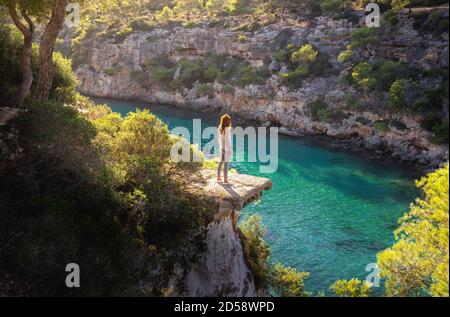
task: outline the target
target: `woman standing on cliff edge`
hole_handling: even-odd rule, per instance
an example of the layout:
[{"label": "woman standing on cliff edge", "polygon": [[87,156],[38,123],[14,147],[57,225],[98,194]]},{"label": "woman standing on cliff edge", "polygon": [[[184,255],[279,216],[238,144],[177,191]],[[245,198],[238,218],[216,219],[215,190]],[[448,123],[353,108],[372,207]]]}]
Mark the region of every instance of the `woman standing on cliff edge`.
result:
[{"label": "woman standing on cliff edge", "polygon": [[220,160],[217,171],[217,181],[221,183],[221,170],[223,165],[224,175],[224,183],[228,183],[228,175],[229,163],[233,154],[232,146],[231,131],[231,118],[228,114],[224,114],[220,120],[220,124],[218,128],[218,140],[219,146]]}]

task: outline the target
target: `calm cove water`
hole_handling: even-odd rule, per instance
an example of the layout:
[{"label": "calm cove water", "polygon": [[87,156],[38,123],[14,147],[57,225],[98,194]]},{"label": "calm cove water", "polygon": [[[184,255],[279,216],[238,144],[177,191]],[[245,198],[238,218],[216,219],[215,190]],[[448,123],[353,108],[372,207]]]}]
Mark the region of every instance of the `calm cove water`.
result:
[{"label": "calm cove water", "polygon": [[[329,286],[337,279],[357,277],[364,280],[367,275],[366,266],[370,263],[376,262],[376,253],[393,244],[393,233],[399,217],[405,212],[418,193],[414,186],[414,180],[418,175],[407,170],[369,161],[360,155],[317,145],[312,142],[279,135],[279,161],[277,173],[271,174],[259,174],[259,163],[232,163],[232,167],[243,173],[268,177],[273,181],[273,188],[264,194],[261,201],[247,206],[241,217],[256,213],[261,214],[264,224],[269,228],[267,237],[272,249],[271,259],[310,273],[310,277],[306,283],[307,289],[315,294],[320,290],[329,295]],[[192,118],[201,118],[203,127],[217,124],[219,114],[207,114],[165,106],[146,105],[140,102],[133,102],[99,99],[95,102],[108,104],[113,110],[124,115],[138,108],[148,108],[172,128],[176,126],[184,126],[192,130]],[[375,293],[380,294],[382,289],[376,289]]]}]

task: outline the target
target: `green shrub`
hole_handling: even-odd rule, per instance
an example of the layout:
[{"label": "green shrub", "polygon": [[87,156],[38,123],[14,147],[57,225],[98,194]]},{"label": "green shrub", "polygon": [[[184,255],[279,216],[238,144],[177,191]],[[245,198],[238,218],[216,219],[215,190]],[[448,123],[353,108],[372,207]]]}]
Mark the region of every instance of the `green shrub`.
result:
[{"label": "green shrub", "polygon": [[437,28],[440,30],[444,31],[449,29],[449,18],[446,18],[439,21]]},{"label": "green shrub", "polygon": [[365,28],[360,28],[353,31],[350,35],[350,37],[351,45],[353,49],[358,48],[364,48],[368,46],[369,45],[376,45],[377,41],[374,28],[364,27]]},{"label": "green shrub", "polygon": [[447,120],[441,123],[436,125],[433,127],[433,131],[434,135],[432,139],[432,142],[439,144],[449,144],[449,123],[448,118]]},{"label": "green shrub", "polygon": [[417,73],[409,68],[405,63],[392,61],[377,61],[374,65],[363,60],[354,66],[351,75],[353,84],[358,87],[367,90],[371,90],[388,91],[396,80],[416,78]]},{"label": "green shrub", "polygon": [[397,129],[398,130],[403,131],[407,130],[407,127],[405,123],[401,121],[396,119],[391,119],[389,125]]},{"label": "green shrub", "polygon": [[131,113],[122,119],[116,115],[108,116],[95,120],[94,123],[99,132],[94,143],[101,151],[109,169],[111,170],[115,187],[128,210],[124,223],[129,233],[144,244],[151,244],[161,248],[168,248],[172,249],[180,247],[190,230],[198,230],[203,215],[202,210],[201,199],[195,200],[184,192],[177,180],[172,177],[173,169],[166,167],[171,164],[170,151],[173,141],[165,124],[147,110],[138,111]]},{"label": "green shrub", "polygon": [[281,73],[280,76],[282,80],[282,83],[287,86],[292,88],[296,88],[301,86],[302,82],[309,74],[309,69],[306,65],[302,65],[297,67],[294,71],[286,72],[288,73]]},{"label": "green shrub", "polygon": [[387,10],[383,15],[382,17],[383,21],[385,21],[388,25],[392,27],[396,25],[398,21],[398,13],[395,12],[391,10]]},{"label": "green shrub", "polygon": [[291,57],[294,51],[295,51],[295,47],[291,44],[288,44],[286,48],[282,48],[275,51],[274,55],[273,55],[275,60],[278,62],[287,63],[291,61]]},{"label": "green shrub", "polygon": [[411,81],[404,79],[399,79],[394,82],[391,87],[389,91],[389,95],[388,106],[392,109],[396,109],[398,110],[403,109],[407,109],[409,106],[408,97],[407,99],[408,90],[411,86]]},{"label": "green shrub", "polygon": [[278,73],[281,79],[283,84],[291,88],[297,88],[301,86],[302,80],[311,75],[320,76],[329,68],[328,58],[324,55],[319,53],[313,48],[311,44],[306,44],[297,48],[290,43],[286,48],[280,49],[275,52],[274,55],[275,60],[287,64],[288,68],[288,72]]},{"label": "green shrub", "polygon": [[208,98],[212,98],[214,94],[214,88],[209,84],[202,84],[198,86],[196,92],[198,97],[203,97],[207,96]]},{"label": "green shrub", "polygon": [[173,10],[166,6],[164,6],[162,10],[156,13],[155,17],[157,21],[161,23],[166,24],[170,23],[175,17]]},{"label": "green shrub", "polygon": [[409,78],[413,76],[412,72],[411,72],[406,64],[402,62],[388,61],[383,61],[378,63],[376,73],[375,75],[377,83],[377,87],[382,90],[385,91],[389,90],[392,84],[398,79]]},{"label": "green shrub", "polygon": [[360,101],[356,96],[352,95],[348,95],[346,101],[346,108],[351,110],[362,111],[364,110],[364,106],[362,105]]},{"label": "green shrub", "polygon": [[107,68],[109,69],[106,69],[102,72],[106,73],[104,74],[108,76],[113,76],[115,72],[116,71],[112,68]]},{"label": "green shrub", "polygon": [[232,85],[226,84],[221,86],[221,92],[227,94],[233,94],[234,92],[234,87]]},{"label": "green shrub", "polygon": [[355,66],[353,67],[352,74],[352,78],[355,84],[360,87],[364,89],[371,89],[375,87],[377,83],[373,73],[373,69],[374,69],[373,65],[372,65],[367,62],[360,62]]},{"label": "green shrub", "polygon": [[303,272],[299,272],[295,269],[290,267],[286,267],[279,263],[277,263],[271,268],[270,285],[280,297],[306,297],[310,294],[305,290],[304,281],[306,279],[309,277],[309,273]]},{"label": "green shrub", "polygon": [[155,69],[152,74],[152,76],[158,84],[162,86],[167,87],[172,80],[174,76],[175,72],[175,69],[171,68],[160,67],[160,68]]},{"label": "green shrub", "polygon": [[228,3],[229,5],[229,1],[217,0],[207,0],[205,4],[205,7],[207,11],[209,16],[218,16],[224,14],[228,10],[227,5]]},{"label": "green shrub", "polygon": [[76,89],[78,82],[76,77],[72,70],[72,65],[70,59],[66,58],[59,52],[55,52],[53,55],[54,75],[52,85],[52,89],[50,93],[50,98],[58,101],[65,102],[70,102],[74,100],[76,93],[77,95]]},{"label": "green shrub", "polygon": [[312,63],[316,60],[318,53],[310,44],[305,44],[297,50],[293,52],[291,56],[291,60],[293,63],[302,64],[307,64],[307,65]]},{"label": "green shrub", "polygon": [[433,10],[428,16],[426,20],[421,24],[421,28],[422,30],[431,31],[440,31],[438,32],[444,31],[448,29],[448,15],[447,17],[443,15],[442,14],[439,10]]},{"label": "green shrub", "polygon": [[313,76],[320,76],[325,75],[326,71],[330,69],[330,67],[327,56],[323,54],[318,54],[316,60],[312,63],[309,66],[310,74]]},{"label": "green shrub", "polygon": [[374,128],[383,132],[388,132],[390,130],[388,124],[389,126],[389,122],[385,120],[379,120],[381,121],[377,121],[373,123]]},{"label": "green shrub", "polygon": [[133,81],[142,85],[147,79],[147,78],[146,74],[142,71],[136,70],[132,70],[130,74]]},{"label": "green shrub", "polygon": [[228,11],[230,14],[237,15],[247,14],[252,13],[254,8],[252,8],[252,0],[230,0]]},{"label": "green shrub", "polygon": [[351,50],[351,46],[348,46],[350,47],[346,50],[342,52],[338,55],[338,60],[342,63],[346,62],[346,61],[350,60],[353,55],[353,51]]},{"label": "green shrub", "polygon": [[424,114],[422,119],[421,126],[425,129],[429,131],[432,131],[434,127],[439,125],[441,123],[441,119],[438,113],[437,112],[433,112],[429,111]]},{"label": "green shrub", "polygon": [[154,30],[155,27],[154,24],[150,18],[146,16],[141,16],[143,17],[138,17],[133,19],[130,23],[130,26],[133,31],[146,31],[148,32]]},{"label": "green shrub", "polygon": [[240,34],[238,37],[238,42],[241,43],[245,43],[247,41],[247,37],[243,34]]},{"label": "green shrub", "polygon": [[208,67],[204,70],[203,75],[204,80],[207,82],[214,82],[218,75],[219,71],[216,67],[212,65],[208,65]]},{"label": "green shrub", "polygon": [[335,294],[336,296],[341,297],[371,297],[371,288],[369,284],[365,281],[361,281],[354,278],[349,280],[339,280],[332,284],[330,288]]},{"label": "green shrub", "polygon": [[128,35],[129,35],[133,33],[133,29],[130,27],[125,27],[115,33],[115,43],[122,43]]},{"label": "green shrub", "polygon": [[199,60],[193,60],[193,61],[186,59],[182,59],[179,63],[181,67],[181,71],[179,79],[183,82],[184,87],[191,89],[196,81],[204,82],[203,74],[204,68],[202,62]]},{"label": "green shrub", "polygon": [[328,109],[320,109],[317,111],[316,118],[319,121],[327,122],[331,122],[334,121],[335,117],[335,114],[332,110]]},{"label": "green shrub", "polygon": [[239,78],[237,79],[236,84],[241,87],[244,87],[251,84],[262,84],[265,80],[264,76],[267,76],[267,72],[265,75],[264,73],[249,65],[247,65],[242,71]]},{"label": "green shrub", "polygon": [[175,79],[171,81],[170,81],[168,85],[169,90],[172,91],[180,91],[183,87],[183,82],[179,79]]},{"label": "green shrub", "polygon": [[342,1],[340,0],[323,0],[321,3],[321,8],[322,12],[332,15],[339,11],[341,7],[342,3]]},{"label": "green shrub", "polygon": [[187,22],[182,24],[183,28],[188,29],[192,29],[198,26],[199,26],[199,24],[193,21],[189,21]]},{"label": "green shrub", "polygon": [[332,121],[334,117],[333,113],[329,108],[328,110],[328,106],[324,100],[319,98],[314,101],[307,104],[307,109],[309,114],[314,120],[319,121],[323,121],[328,122]]},{"label": "green shrub", "polygon": [[256,286],[259,288],[263,287],[268,282],[270,271],[270,267],[268,263],[268,259],[270,255],[270,248],[267,242],[264,240],[267,230],[262,224],[260,216],[255,214],[249,217],[239,225],[240,235],[245,259],[248,266],[253,275]]},{"label": "green shrub", "polygon": [[263,225],[260,215],[254,214],[249,217],[241,223],[238,227],[243,249],[244,257],[247,265],[252,273],[255,283],[257,289],[267,287],[281,296],[309,296],[309,293],[305,291],[304,280],[310,275],[305,272],[299,272],[293,268],[284,266],[279,263],[272,265],[268,262],[271,252],[269,245],[264,239],[267,229]]}]

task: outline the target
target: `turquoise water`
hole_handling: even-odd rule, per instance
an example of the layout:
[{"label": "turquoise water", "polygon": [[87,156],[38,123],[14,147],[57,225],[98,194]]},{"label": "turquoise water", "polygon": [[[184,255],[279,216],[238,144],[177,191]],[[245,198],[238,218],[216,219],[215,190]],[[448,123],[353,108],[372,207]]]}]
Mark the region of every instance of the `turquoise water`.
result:
[{"label": "turquoise water", "polygon": [[[363,279],[370,273],[365,271],[367,264],[376,262],[376,253],[393,244],[393,234],[398,218],[408,209],[409,205],[418,194],[414,186],[414,179],[417,175],[407,170],[369,161],[362,156],[312,144],[311,141],[279,136],[279,160],[277,173],[271,174],[259,174],[259,163],[232,163],[232,167],[243,173],[268,177],[273,181],[273,188],[263,194],[262,201],[246,206],[243,216],[259,213],[268,229],[267,237],[272,249],[272,261],[278,261],[282,263],[310,273],[310,277],[306,283],[307,288],[314,293],[324,291],[328,294],[329,285],[337,279],[357,277]],[[171,127],[184,126],[192,130],[192,118],[201,118],[203,126],[213,125],[217,123],[219,114],[206,114],[164,106],[151,106],[123,101],[105,100],[100,99],[96,102],[108,103],[116,111],[125,114],[136,109],[136,104],[141,108],[148,108]],[[381,289],[375,289],[375,294],[380,294]]]}]

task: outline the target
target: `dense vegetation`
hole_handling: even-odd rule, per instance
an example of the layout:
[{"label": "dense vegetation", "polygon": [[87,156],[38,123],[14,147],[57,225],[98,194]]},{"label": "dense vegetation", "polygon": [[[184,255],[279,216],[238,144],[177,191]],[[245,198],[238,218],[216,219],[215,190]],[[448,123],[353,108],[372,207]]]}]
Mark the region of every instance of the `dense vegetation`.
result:
[{"label": "dense vegetation", "polygon": [[[192,197],[183,190],[183,173],[198,167],[190,165],[179,165],[169,162],[169,151],[172,140],[166,127],[153,115],[146,111],[133,113],[124,118],[105,107],[88,107],[86,115],[80,115],[78,111],[54,101],[28,103],[25,111],[1,129],[1,138],[6,140],[7,148],[2,155],[0,199],[1,230],[3,234],[0,266],[7,271],[30,282],[34,295],[65,295],[69,290],[63,284],[62,267],[76,259],[83,268],[85,283],[81,291],[83,295],[118,294],[142,277],[135,272],[146,267],[151,268],[155,261],[172,261],[170,257],[177,257],[196,235],[201,234],[204,221],[202,200],[198,197]],[[133,256],[143,256],[143,263],[134,264]],[[7,160],[11,153],[21,153],[12,161]],[[7,135],[13,130],[18,138],[8,139]],[[150,294],[158,294],[158,290],[149,289]],[[164,252],[170,256],[161,257]]]},{"label": "dense vegetation", "polygon": [[[76,81],[70,60],[59,53],[51,53],[52,77],[43,82],[47,75],[41,63],[46,50],[34,42],[29,59],[33,81],[18,116],[0,128],[0,282],[4,271],[17,283],[26,285],[26,293],[32,295],[101,295],[142,294],[134,287],[145,277],[147,295],[169,295],[164,274],[150,275],[153,268],[170,271],[175,261],[194,257],[201,246],[195,242],[203,237],[206,219],[204,201],[186,190],[187,175],[212,163],[178,164],[169,159],[170,145],[176,141],[164,124],[148,111],[137,111],[124,117],[103,106],[96,106],[76,92]],[[193,0],[155,1],[110,0],[84,2],[81,26],[75,30],[68,49],[60,39],[55,43],[65,55],[72,56],[75,67],[86,63],[87,42],[91,35],[120,44],[134,31],[148,31],[161,26],[190,28],[205,20],[215,26],[223,16],[247,15],[252,18],[235,30],[252,33],[260,24],[273,22],[289,7],[300,7],[313,16],[323,13],[339,18],[349,18],[353,7],[362,7],[363,2],[332,0],[317,1],[309,0],[260,1],[256,0],[203,1]],[[351,34],[351,44],[338,58],[351,69],[345,79],[359,94],[348,96],[346,110],[363,111],[362,97],[378,94],[385,96],[388,111],[421,114],[423,127],[433,133],[433,142],[448,143],[448,94],[448,69],[434,69],[424,72],[398,61],[366,58],[366,54],[397,22],[397,13],[404,8],[445,3],[437,0],[381,0],[385,22],[380,30],[360,28]],[[400,221],[395,244],[378,255],[378,262],[388,296],[448,296],[448,165],[417,182],[424,194]],[[182,59],[176,63],[166,57],[144,61],[143,70],[131,72],[133,80],[144,86],[153,83],[171,91],[196,88],[197,96],[211,98],[215,93],[214,82],[221,83],[221,92],[232,94],[235,87],[264,83],[271,75],[266,65],[258,69],[242,59],[219,55],[210,55],[201,60]],[[258,286],[268,286],[275,294],[285,296],[310,296],[303,283],[309,274],[270,262],[270,249],[264,240],[265,230],[258,217],[251,217],[239,227],[247,263]],[[273,54],[275,60],[287,68],[277,73],[282,83],[295,90],[308,78],[323,76],[330,67],[326,56],[309,43],[296,46],[289,44],[278,47]],[[0,105],[14,104],[24,78],[22,54],[27,43],[13,25],[0,24]],[[344,119],[345,113],[332,108],[319,97],[307,105],[307,112],[313,119],[332,123]],[[370,287],[364,282],[353,279],[336,281],[330,288],[338,296],[371,296]],[[84,288],[75,291],[63,286],[65,273],[61,268],[74,259],[83,267]],[[443,33],[449,21],[436,13],[431,13],[422,21],[417,17],[421,29]],[[51,0],[41,13],[33,7],[26,7],[34,19],[48,20]],[[382,121],[372,123],[380,131],[387,131],[393,126],[403,130],[402,122]],[[421,88],[420,81],[431,78],[439,81],[438,87]],[[50,83],[48,95],[42,97],[40,86]],[[236,40],[244,44],[248,39],[241,33]],[[121,66],[105,70],[110,77]]]},{"label": "dense vegetation", "polygon": [[[75,91],[76,81],[68,60],[55,52],[53,59],[56,71],[49,101],[27,100],[18,116],[1,127],[0,188],[0,271],[5,271],[16,281],[26,281],[28,295],[110,295],[127,293],[138,294],[134,286],[144,276],[149,279],[147,293],[151,295],[161,295],[165,280],[151,279],[147,272],[156,266],[169,269],[174,260],[184,256],[187,247],[192,248],[196,236],[202,235],[206,219],[204,213],[205,208],[201,197],[194,197],[184,189],[187,179],[185,175],[199,169],[203,163],[175,163],[170,160],[170,147],[177,139],[170,135],[166,126],[149,111],[137,111],[124,118],[104,106],[96,106]],[[17,73],[17,55],[21,47],[17,32],[6,26],[0,26],[2,42],[0,60],[2,67],[2,85],[13,93],[20,82]],[[83,267],[84,287],[75,292],[64,286],[65,277],[64,266],[74,260]],[[4,101],[11,95],[2,95]]]}]

